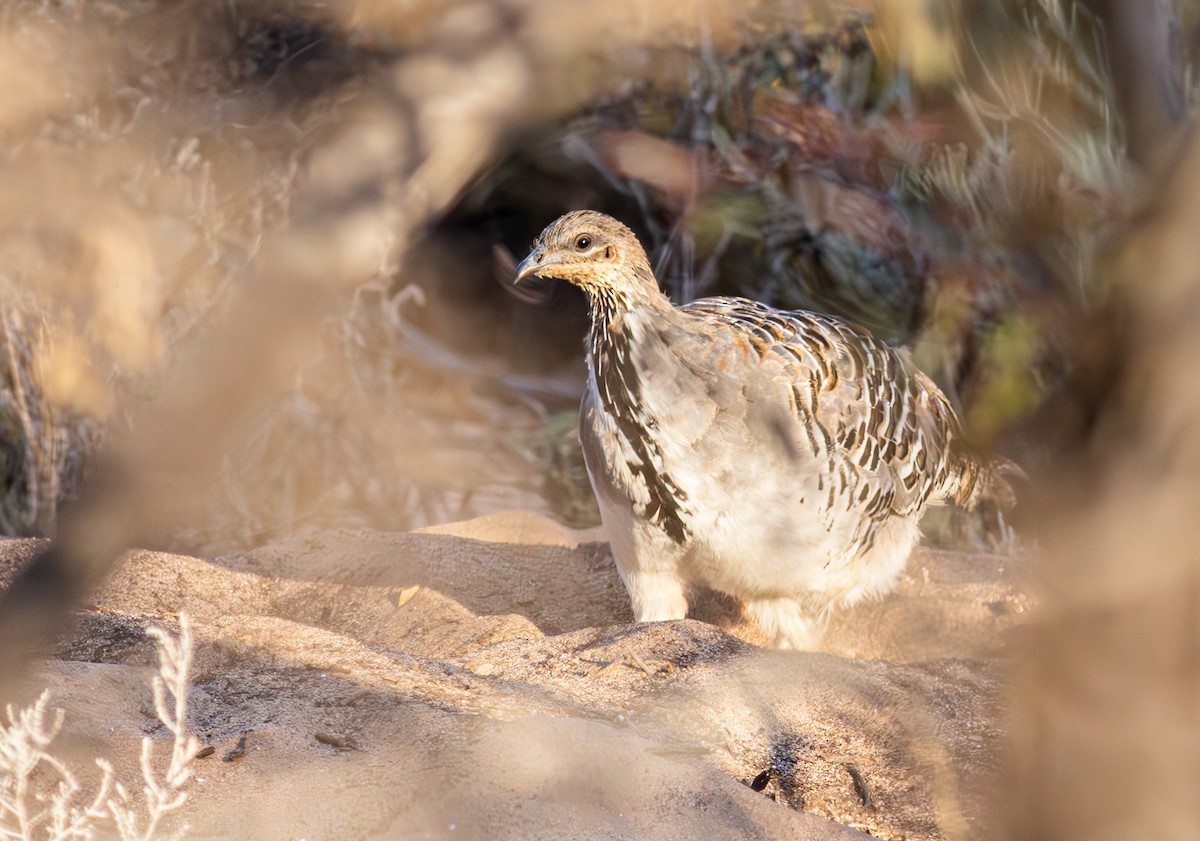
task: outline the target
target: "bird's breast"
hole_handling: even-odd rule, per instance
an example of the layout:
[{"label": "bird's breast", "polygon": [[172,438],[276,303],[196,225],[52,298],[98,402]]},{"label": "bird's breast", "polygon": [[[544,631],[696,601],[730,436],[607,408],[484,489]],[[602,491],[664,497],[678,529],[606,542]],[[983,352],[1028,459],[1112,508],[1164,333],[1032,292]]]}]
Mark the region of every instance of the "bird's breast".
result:
[{"label": "bird's breast", "polygon": [[590,372],[589,389],[595,417],[592,423],[593,447],[601,457],[610,482],[630,500],[639,516],[659,526],[677,543],[685,543],[691,536],[687,522],[690,517],[689,495],[673,477],[664,454],[672,430],[664,428],[661,417],[655,410],[656,371],[645,364],[639,341],[639,325],[630,318],[612,318],[602,325],[594,325],[589,353]]}]

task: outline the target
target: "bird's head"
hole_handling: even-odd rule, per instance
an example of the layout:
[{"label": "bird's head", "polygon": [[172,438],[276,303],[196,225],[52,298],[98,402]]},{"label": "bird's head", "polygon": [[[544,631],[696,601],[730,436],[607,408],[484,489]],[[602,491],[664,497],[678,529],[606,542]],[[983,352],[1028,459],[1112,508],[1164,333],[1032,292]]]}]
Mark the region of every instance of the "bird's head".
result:
[{"label": "bird's head", "polygon": [[599,212],[584,210],[566,214],[549,225],[537,238],[530,253],[517,267],[517,282],[531,275],[565,280],[579,286],[591,295],[622,299],[630,303],[647,298],[661,297],[644,250],[631,230],[615,219]]}]

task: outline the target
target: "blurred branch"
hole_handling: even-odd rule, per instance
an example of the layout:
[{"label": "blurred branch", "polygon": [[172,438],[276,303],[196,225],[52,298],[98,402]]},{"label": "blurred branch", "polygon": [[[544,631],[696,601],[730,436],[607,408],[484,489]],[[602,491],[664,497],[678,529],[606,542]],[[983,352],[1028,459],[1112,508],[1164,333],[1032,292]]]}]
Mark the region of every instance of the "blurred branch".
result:
[{"label": "blurred branch", "polygon": [[1129,157],[1145,171],[1152,169],[1167,149],[1183,115],[1182,93],[1176,89],[1169,30],[1159,2],[1140,0],[1079,0],[1101,23],[1117,99],[1117,107],[1126,131]]},{"label": "blurred branch", "polygon": [[1008,838],[1119,838],[1130,830],[1145,837],[1185,839],[1196,835],[1196,723],[1200,714],[1200,561],[1195,550],[1194,514],[1200,495],[1200,390],[1194,364],[1200,353],[1200,280],[1194,261],[1196,220],[1200,211],[1200,144],[1193,141],[1169,175],[1169,185],[1121,244],[1118,257],[1109,267],[1120,293],[1090,324],[1109,352],[1076,360],[1088,379],[1107,381],[1104,392],[1073,394],[1079,409],[1097,419],[1076,451],[1060,453],[1054,472],[1040,477],[1032,503],[1054,513],[1039,522],[1048,597],[1043,613],[1021,646],[1012,698],[1013,761],[1010,795],[1004,798]]}]

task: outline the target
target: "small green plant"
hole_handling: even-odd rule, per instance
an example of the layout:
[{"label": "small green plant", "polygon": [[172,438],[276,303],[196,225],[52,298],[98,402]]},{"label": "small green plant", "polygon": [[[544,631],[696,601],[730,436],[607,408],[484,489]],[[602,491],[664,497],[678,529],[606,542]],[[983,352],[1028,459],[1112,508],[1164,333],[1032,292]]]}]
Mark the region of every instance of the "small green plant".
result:
[{"label": "small green plant", "polygon": [[[173,737],[170,761],[164,773],[156,771],[152,738],[143,738],[140,764],[143,784],[141,803],[117,778],[111,763],[103,759],[95,760],[101,775],[94,794],[86,797],[74,771],[47,751],[65,721],[62,710],[49,711],[49,691],[44,691],[32,706],[19,709],[7,706],[7,725],[0,725],[0,841],[65,841],[69,839],[89,839],[109,834],[114,826],[121,841],[147,841],[157,837],[164,817],[182,806],[186,799],[185,786],[191,775],[190,765],[200,745],[186,733],[188,676],[192,659],[192,642],[189,618],[181,612],[179,638],[155,626],[147,630],[158,648],[159,670],[152,683],[155,714]],[[178,838],[187,830],[185,825],[171,836]]]}]

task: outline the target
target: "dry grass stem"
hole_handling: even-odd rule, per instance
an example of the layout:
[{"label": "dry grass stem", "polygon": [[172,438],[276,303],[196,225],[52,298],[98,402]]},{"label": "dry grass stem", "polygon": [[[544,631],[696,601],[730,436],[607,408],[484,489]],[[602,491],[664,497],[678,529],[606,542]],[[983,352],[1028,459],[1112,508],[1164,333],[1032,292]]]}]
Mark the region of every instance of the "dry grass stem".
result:
[{"label": "dry grass stem", "polygon": [[[62,709],[49,713],[49,692],[44,690],[32,706],[18,710],[7,706],[7,726],[0,727],[0,839],[7,841],[61,841],[99,838],[111,823],[123,841],[150,841],[163,838],[160,825],[166,816],[182,807],[186,800],[185,787],[191,775],[190,765],[199,748],[197,740],[186,733],[188,681],[192,655],[191,624],[186,614],[179,613],[180,634],[177,638],[158,628],[149,628],[159,653],[159,670],[152,680],[154,705],[159,721],[172,735],[172,753],[164,772],[155,767],[153,741],[149,736],[142,739],[140,766],[143,790],[140,803],[118,779],[111,763],[102,758],[95,761],[101,775],[89,800],[78,801],[83,787],[76,773],[49,751],[52,743],[65,723]],[[182,827],[168,837],[180,838],[187,828]]]}]

